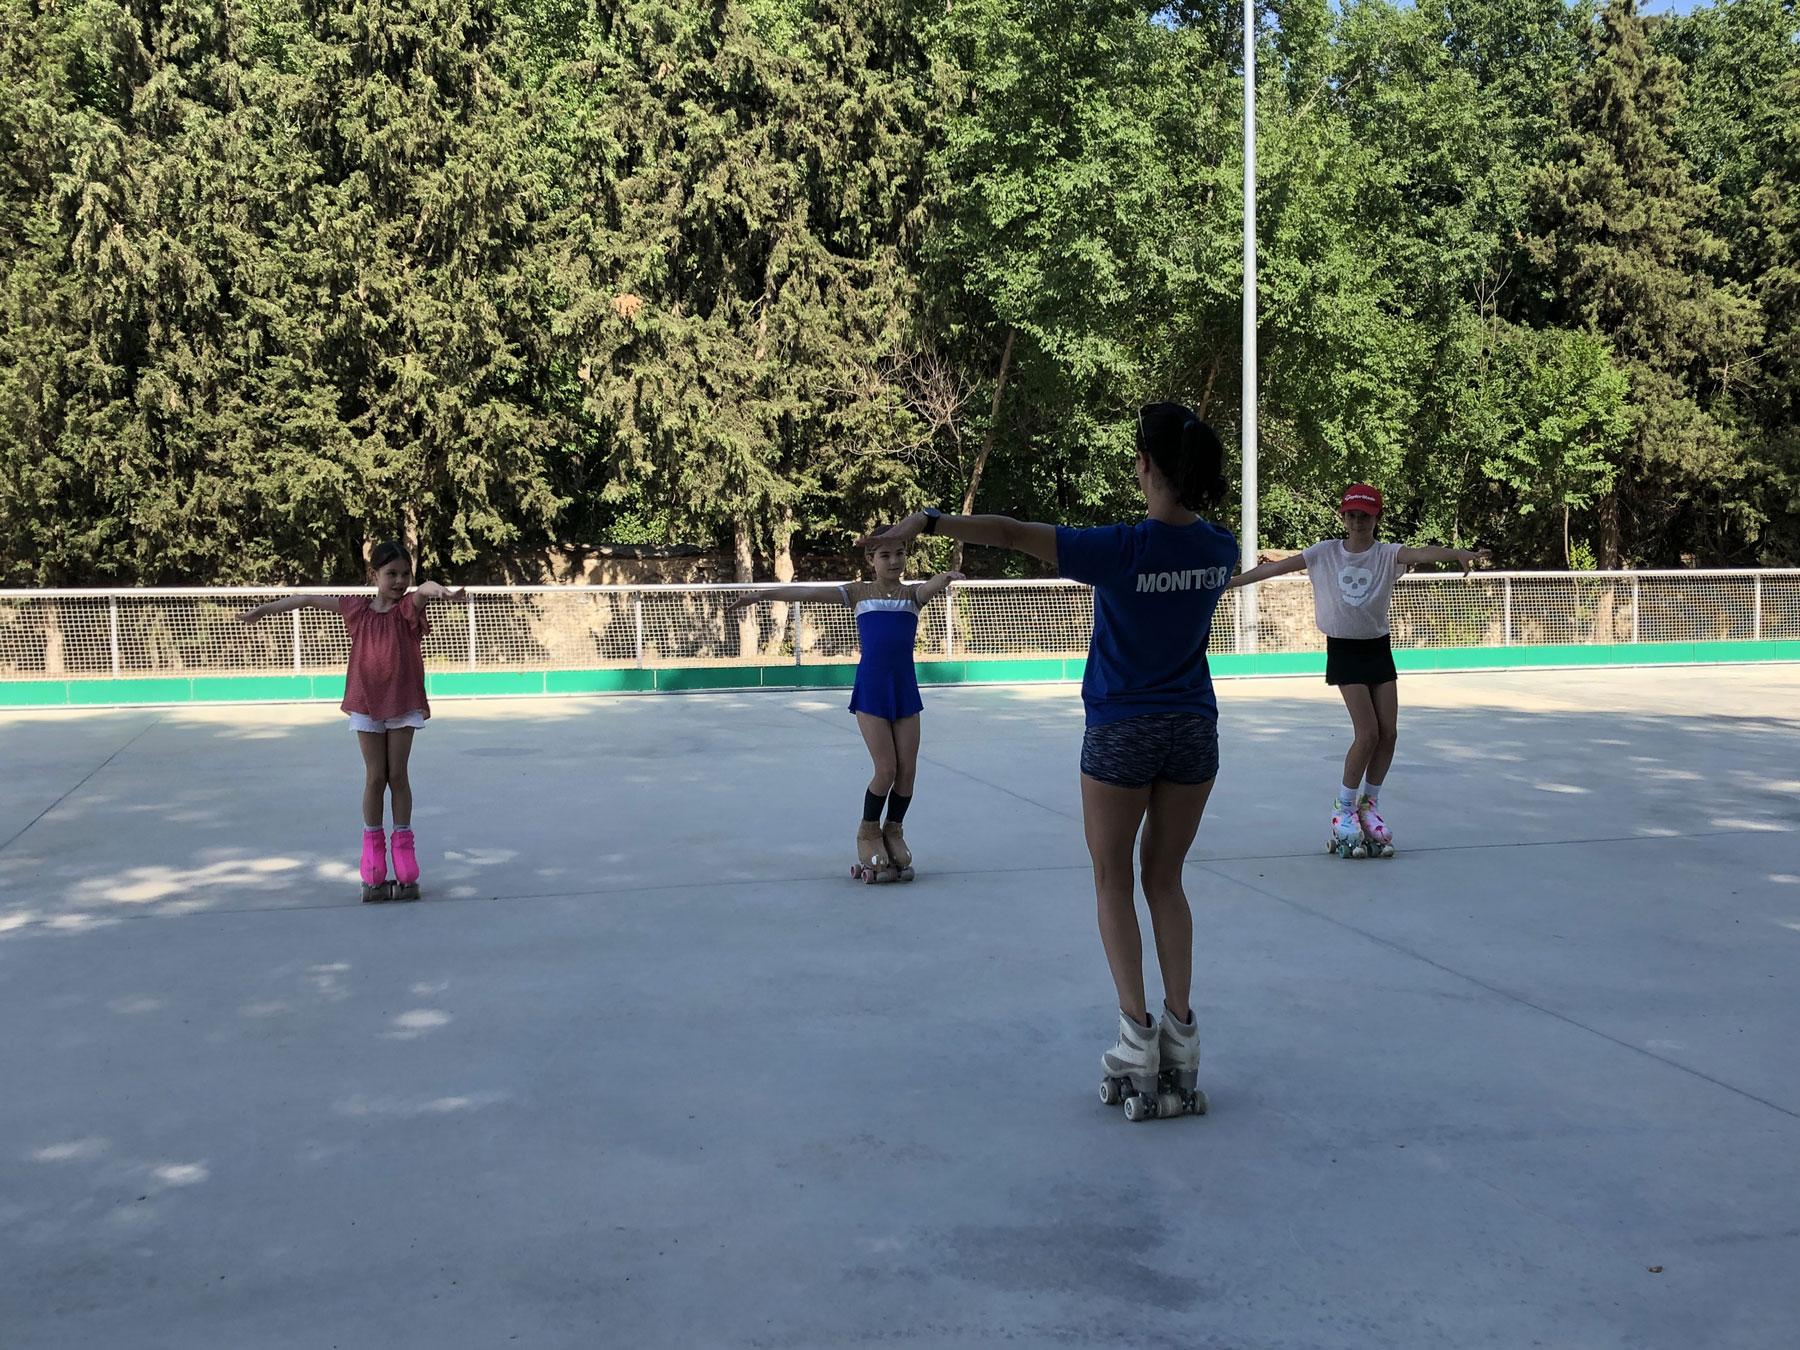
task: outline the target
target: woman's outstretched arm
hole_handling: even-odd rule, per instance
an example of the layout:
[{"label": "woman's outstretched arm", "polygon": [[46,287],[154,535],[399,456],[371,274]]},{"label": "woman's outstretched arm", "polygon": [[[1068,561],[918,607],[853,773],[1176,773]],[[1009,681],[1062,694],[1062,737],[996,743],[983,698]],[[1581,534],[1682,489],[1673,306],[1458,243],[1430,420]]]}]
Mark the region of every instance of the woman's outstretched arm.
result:
[{"label": "woman's outstretched arm", "polygon": [[[966,542],[1027,554],[1054,565],[1058,561],[1056,526],[1040,522],[1026,522],[999,515],[960,515],[942,514],[937,517],[937,533]],[[926,533],[932,517],[922,512],[916,512],[865,537],[863,544],[875,539],[907,541]]]}]

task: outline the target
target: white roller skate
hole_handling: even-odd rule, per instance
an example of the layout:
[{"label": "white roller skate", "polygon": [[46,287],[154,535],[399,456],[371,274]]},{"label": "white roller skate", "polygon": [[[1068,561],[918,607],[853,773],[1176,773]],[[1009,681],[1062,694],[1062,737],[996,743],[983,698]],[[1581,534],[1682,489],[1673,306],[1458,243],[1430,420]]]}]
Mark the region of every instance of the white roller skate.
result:
[{"label": "white roller skate", "polygon": [[1159,1043],[1160,1065],[1158,1080],[1158,1117],[1170,1117],[1186,1114],[1205,1115],[1208,1108],[1207,1095],[1197,1087],[1197,1074],[1200,1057],[1200,1048],[1197,1027],[1191,1020],[1187,1025],[1179,1022],[1166,1011],[1161,1020]]},{"label": "white roller skate", "polygon": [[869,884],[896,880],[898,875],[890,859],[879,822],[864,820],[859,826],[856,838],[857,861],[851,865],[850,874],[853,879]]},{"label": "white roller skate", "polygon": [[1340,801],[1334,801],[1331,829],[1326,851],[1342,858],[1362,859],[1368,856],[1368,844],[1354,806],[1346,806]]},{"label": "white roller skate", "polygon": [[896,880],[906,882],[913,880],[915,874],[912,865],[912,855],[905,841],[902,824],[891,821],[882,826],[882,836]]},{"label": "white roller skate", "polygon": [[1154,1118],[1158,1111],[1157,1089],[1160,1066],[1160,1047],[1158,1030],[1154,1022],[1147,1026],[1139,1024],[1121,1012],[1119,1020],[1119,1039],[1117,1045],[1103,1056],[1104,1077],[1100,1089],[1100,1101],[1109,1106],[1123,1104],[1126,1119],[1133,1122]]},{"label": "white roller skate", "polygon": [[1392,858],[1395,852],[1392,834],[1381,815],[1377,812],[1375,805],[1366,795],[1358,798],[1356,813],[1359,825],[1366,840],[1370,857]]}]

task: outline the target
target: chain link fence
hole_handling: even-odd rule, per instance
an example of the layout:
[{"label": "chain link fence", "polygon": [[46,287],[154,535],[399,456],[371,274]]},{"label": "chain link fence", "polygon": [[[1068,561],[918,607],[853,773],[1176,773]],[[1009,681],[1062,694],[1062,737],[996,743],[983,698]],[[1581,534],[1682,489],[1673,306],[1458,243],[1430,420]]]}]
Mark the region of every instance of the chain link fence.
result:
[{"label": "chain link fence", "polygon": [[[836,602],[766,602],[732,615],[730,601],[767,586],[470,587],[470,604],[434,602],[424,652],[428,669],[588,669],[855,662],[858,655],[852,611]],[[1389,614],[1396,648],[1800,640],[1800,572],[1681,572],[1426,574],[1401,578]],[[334,672],[346,666],[349,644],[341,619],[305,608],[246,626],[236,616],[254,604],[294,593],[328,597],[368,590],[181,589],[0,591],[0,679]],[[973,581],[957,584],[922,614],[917,651],[921,660],[1085,656],[1092,624],[1092,594],[1085,586],[1061,581]],[[1227,592],[1216,614],[1210,648],[1215,653],[1320,651],[1309,579],[1299,574],[1259,585],[1255,634],[1240,631],[1239,591]]]}]

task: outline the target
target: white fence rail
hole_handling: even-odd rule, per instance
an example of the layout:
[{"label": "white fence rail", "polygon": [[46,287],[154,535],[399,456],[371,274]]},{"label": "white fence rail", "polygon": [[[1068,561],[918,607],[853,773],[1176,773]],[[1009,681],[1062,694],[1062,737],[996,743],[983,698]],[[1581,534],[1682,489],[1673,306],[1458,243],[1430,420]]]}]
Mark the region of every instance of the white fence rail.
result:
[{"label": "white fence rail", "polygon": [[[855,661],[858,641],[851,611],[837,604],[767,602],[739,615],[726,615],[728,601],[760,586],[476,586],[469,605],[434,603],[424,652],[430,669],[602,669]],[[1517,645],[1800,640],[1800,571],[1646,571],[1642,572],[1425,574],[1401,578],[1390,616],[1396,647],[1496,647]],[[305,609],[245,627],[235,616],[253,604],[285,594],[367,594],[356,588],[147,588],[110,590],[0,590],[0,679],[327,672],[344,668],[349,647],[342,623],[331,614]],[[922,616],[919,659],[1083,655],[1093,619],[1091,592],[1062,581],[974,581],[957,584]],[[1308,652],[1324,645],[1313,622],[1310,582],[1302,575],[1261,583],[1255,633],[1241,632],[1237,592],[1227,593],[1214,620],[1212,651]]]}]

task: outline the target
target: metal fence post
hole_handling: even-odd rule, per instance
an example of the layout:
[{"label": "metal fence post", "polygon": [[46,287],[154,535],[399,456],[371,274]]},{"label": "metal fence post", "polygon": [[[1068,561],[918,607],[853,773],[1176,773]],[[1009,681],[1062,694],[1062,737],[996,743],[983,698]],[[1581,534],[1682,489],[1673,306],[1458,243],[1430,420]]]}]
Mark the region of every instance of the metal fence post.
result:
[{"label": "metal fence post", "polygon": [[1631,603],[1631,641],[1634,645],[1640,641],[1640,577],[1633,575],[1632,580]]},{"label": "metal fence post", "polygon": [[945,658],[951,658],[954,653],[954,581],[944,590],[945,614],[943,647]]},{"label": "metal fence post", "polygon": [[1512,589],[1512,579],[1509,575],[1503,579],[1503,646],[1511,646],[1513,642]]},{"label": "metal fence post", "polygon": [[792,605],[792,637],[794,652],[794,664],[798,666],[804,663],[802,615],[802,602],[795,601]]},{"label": "metal fence post", "polygon": [[1763,596],[1762,577],[1759,572],[1753,578],[1753,625],[1752,640],[1761,642],[1763,629],[1762,618],[1762,608]]},{"label": "metal fence post", "polygon": [[643,669],[645,664],[644,649],[644,628],[642,595],[634,592],[633,597],[635,636],[635,658],[637,668]]},{"label": "metal fence post", "polygon": [[292,611],[293,668],[297,673],[303,669],[302,660],[302,629],[301,612],[298,608]]},{"label": "metal fence post", "polygon": [[109,601],[110,652],[112,674],[114,678],[118,678],[121,672],[118,599],[114,595]]},{"label": "metal fence post", "polygon": [[477,665],[477,613],[476,598],[472,593],[468,598],[467,604],[468,626],[468,666],[472,671]]}]

